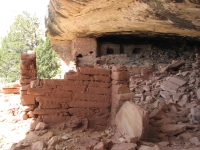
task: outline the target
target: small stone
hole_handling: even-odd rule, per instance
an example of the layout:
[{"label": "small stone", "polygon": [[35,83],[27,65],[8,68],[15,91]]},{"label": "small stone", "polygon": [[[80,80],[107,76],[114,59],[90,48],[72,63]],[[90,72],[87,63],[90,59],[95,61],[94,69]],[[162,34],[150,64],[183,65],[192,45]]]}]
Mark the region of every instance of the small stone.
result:
[{"label": "small stone", "polygon": [[50,139],[53,135],[54,133],[50,131],[49,131],[41,136],[43,137],[41,138],[46,139]]},{"label": "small stone", "polygon": [[49,147],[54,147],[58,144],[59,140],[60,139],[56,136],[53,137],[49,140],[47,144],[49,149]]},{"label": "small stone", "polygon": [[135,150],[135,149],[137,145],[134,143],[119,143],[121,144],[117,144],[110,150]]},{"label": "small stone", "polygon": [[27,120],[29,118],[26,112],[22,112],[21,116],[22,114],[22,119],[25,120]]},{"label": "small stone", "polygon": [[194,137],[190,139],[190,142],[196,145],[197,146],[199,146],[200,144],[200,137]]},{"label": "small stone", "polygon": [[36,125],[35,129],[36,131],[39,130],[45,130],[43,129],[47,128],[47,124],[44,123],[44,122],[40,122]]},{"label": "small stone", "polygon": [[164,133],[165,133],[170,136],[176,135],[185,131],[186,131],[186,125],[182,124],[166,124],[168,125],[164,125],[161,127],[161,131]]},{"label": "small stone", "polygon": [[46,146],[44,142],[42,141],[39,141],[32,143],[31,149],[34,150],[41,150],[45,148],[46,148]]},{"label": "small stone", "polygon": [[104,143],[102,142],[100,142],[96,145],[95,145],[93,149],[96,150],[104,150],[105,148],[104,147]]},{"label": "small stone", "polygon": [[166,91],[161,91],[160,94],[167,102],[170,98],[170,93]]},{"label": "small stone", "polygon": [[199,88],[196,93],[197,93],[197,98],[200,99],[200,88]]}]

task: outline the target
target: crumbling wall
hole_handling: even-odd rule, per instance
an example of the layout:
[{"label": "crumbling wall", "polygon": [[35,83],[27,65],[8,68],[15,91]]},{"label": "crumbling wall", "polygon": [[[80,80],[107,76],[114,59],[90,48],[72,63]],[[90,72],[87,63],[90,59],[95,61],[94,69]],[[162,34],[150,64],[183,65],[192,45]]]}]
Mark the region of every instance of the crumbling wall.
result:
[{"label": "crumbling wall", "polygon": [[66,121],[75,116],[82,120],[80,123],[84,124],[86,118],[88,121],[88,127],[93,128],[97,130],[104,130],[109,123],[110,110],[111,104],[110,102],[111,98],[111,83],[110,70],[106,69],[96,68],[78,68],[78,73],[66,73],[65,79],[43,79],[45,80],[38,79],[31,82],[31,86],[27,91],[35,96],[35,102],[38,103],[38,107],[34,110],[34,114],[39,116],[44,122],[49,123],[53,123]]},{"label": "crumbling wall", "polygon": [[36,54],[34,53],[28,54],[30,53],[23,53],[22,55],[21,53],[20,64],[20,83],[21,87],[20,88],[21,100],[21,104],[24,106],[32,106],[36,105],[35,98],[34,100],[34,95],[30,93],[28,93],[28,89],[31,81],[36,79],[37,77],[36,60]]}]

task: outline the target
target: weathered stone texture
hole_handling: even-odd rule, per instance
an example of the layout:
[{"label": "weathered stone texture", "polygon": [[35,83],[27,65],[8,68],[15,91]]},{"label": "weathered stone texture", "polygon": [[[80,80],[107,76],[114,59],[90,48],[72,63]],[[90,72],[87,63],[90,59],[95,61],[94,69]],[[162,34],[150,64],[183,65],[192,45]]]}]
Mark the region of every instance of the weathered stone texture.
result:
[{"label": "weathered stone texture", "polygon": [[[32,82],[32,88],[29,88],[28,92],[34,95],[36,100],[39,104],[38,108],[35,109],[33,113],[39,115],[45,116],[45,119],[48,115],[61,116],[77,116],[83,118],[87,118],[89,121],[89,127],[97,129],[103,129],[107,126],[109,117],[104,117],[104,115],[109,115],[110,111],[109,109],[111,105],[111,92],[110,88],[111,84],[110,70],[99,68],[79,68],[77,73],[70,74],[66,72],[65,79],[52,79],[36,80]],[[102,123],[98,124],[100,122],[95,119],[101,117]],[[44,121],[47,120],[49,124],[50,120],[46,119]]]}]

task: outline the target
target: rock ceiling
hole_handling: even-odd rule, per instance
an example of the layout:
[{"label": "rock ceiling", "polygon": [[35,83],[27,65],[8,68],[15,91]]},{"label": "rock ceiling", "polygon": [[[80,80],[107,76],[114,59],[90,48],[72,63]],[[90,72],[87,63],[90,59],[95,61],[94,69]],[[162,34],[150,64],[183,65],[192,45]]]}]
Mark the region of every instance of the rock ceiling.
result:
[{"label": "rock ceiling", "polygon": [[200,0],[131,0],[64,0],[50,0],[49,9],[49,14],[46,20],[47,32],[51,39],[51,41],[62,41],[71,40],[77,37],[98,37],[106,35],[121,34],[155,35],[159,34],[184,36],[189,37],[200,37]]}]

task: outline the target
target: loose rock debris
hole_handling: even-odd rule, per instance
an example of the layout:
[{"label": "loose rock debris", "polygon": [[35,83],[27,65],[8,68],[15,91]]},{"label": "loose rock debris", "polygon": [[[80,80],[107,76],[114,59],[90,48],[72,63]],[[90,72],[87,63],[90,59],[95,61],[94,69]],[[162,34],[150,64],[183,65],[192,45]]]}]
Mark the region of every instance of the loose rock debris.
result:
[{"label": "loose rock debris", "polygon": [[[96,131],[87,128],[87,120],[82,120],[78,118],[72,118],[69,125],[69,122],[64,121],[60,124],[56,124],[49,126],[42,122],[41,122],[39,118],[28,119],[24,116],[23,111],[31,108],[28,107],[22,107],[20,104],[19,95],[10,96],[4,95],[1,97],[0,122],[2,131],[0,137],[0,148],[3,150],[30,150],[45,149],[49,150],[53,149],[60,150],[73,150],[77,149],[84,150],[105,150],[109,149],[114,150],[132,150],[136,149],[143,150],[157,150],[161,149],[168,150],[179,149],[184,150],[188,149],[192,150],[196,150],[200,149],[200,82],[199,62],[198,58],[190,65],[182,65],[175,69],[159,69],[165,71],[148,71],[148,67],[140,68],[140,73],[135,73],[137,69],[132,70],[127,66],[126,66],[130,73],[130,79],[129,83],[130,93],[118,95],[125,102],[121,108],[128,107],[126,103],[132,103],[138,107],[138,109],[148,113],[148,119],[144,112],[142,117],[137,115],[133,117],[124,116],[123,119],[126,117],[136,123],[149,119],[149,126],[140,126],[138,131],[141,135],[144,132],[146,137],[145,140],[141,139],[138,134],[134,135],[123,134],[120,130],[120,125],[108,127],[105,131]],[[118,87],[113,90],[117,92],[121,91],[126,92],[128,91],[125,86],[120,91]],[[82,122],[84,122],[84,128],[78,125]],[[127,114],[131,113],[129,109],[125,109]],[[135,114],[141,112],[134,109]],[[131,128],[126,126],[128,133]],[[117,120],[123,125],[123,121]],[[184,64],[188,64],[187,59]],[[148,132],[143,131],[148,128]],[[188,66],[193,66],[192,68]],[[27,120],[22,120],[26,118]]]}]

